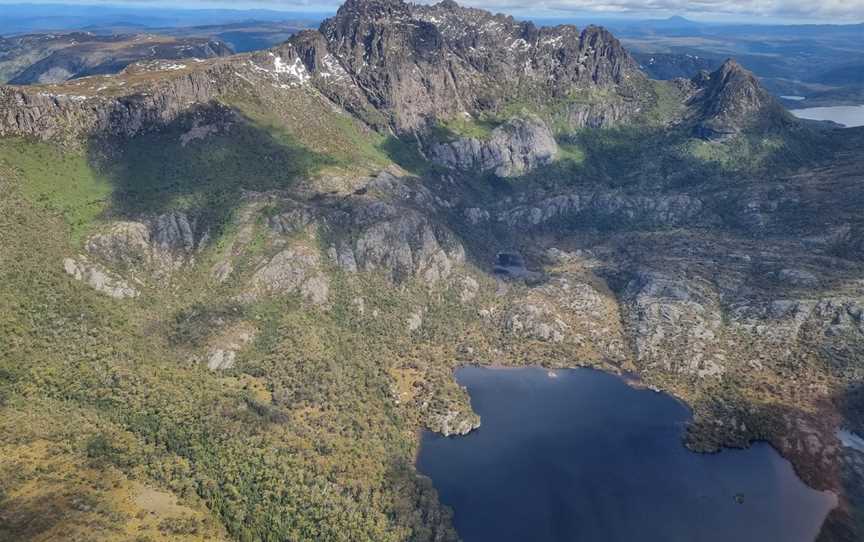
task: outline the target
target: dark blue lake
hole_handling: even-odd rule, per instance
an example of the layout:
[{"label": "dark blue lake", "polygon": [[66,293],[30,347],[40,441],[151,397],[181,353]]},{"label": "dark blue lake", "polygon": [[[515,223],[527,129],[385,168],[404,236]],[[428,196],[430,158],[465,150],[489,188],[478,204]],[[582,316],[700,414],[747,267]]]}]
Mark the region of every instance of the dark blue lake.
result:
[{"label": "dark blue lake", "polygon": [[457,371],[457,380],[468,388],[473,406],[482,419],[481,428],[463,437],[447,437],[425,432],[417,468],[433,480],[442,501],[454,509],[456,528],[465,542],[548,541],[812,542],[836,498],[832,494],[813,490],[798,479],[789,463],[767,444],[757,444],[746,450],[725,450],[717,454],[696,454],[682,446],[682,431],[691,414],[685,406],[670,396],[630,386],[616,376],[586,369],[555,371],[555,378],[542,369],[487,369],[468,367]]}]

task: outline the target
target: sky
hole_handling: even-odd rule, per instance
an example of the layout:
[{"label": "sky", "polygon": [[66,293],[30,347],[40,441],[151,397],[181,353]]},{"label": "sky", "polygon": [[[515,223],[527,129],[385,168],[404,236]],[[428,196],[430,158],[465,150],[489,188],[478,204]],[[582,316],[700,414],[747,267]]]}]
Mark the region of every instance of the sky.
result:
[{"label": "sky", "polygon": [[673,15],[681,15],[696,19],[737,19],[758,22],[760,17],[793,19],[800,21],[815,19],[842,22],[864,22],[864,0],[676,0],[545,0],[541,1],[499,0],[465,0],[464,3],[493,10],[534,14],[588,12],[606,16],[665,17]]},{"label": "sky", "polygon": [[[759,23],[793,22],[798,23],[864,23],[864,0],[456,0],[461,4],[512,14],[518,17],[560,18],[586,16],[609,18],[663,18],[678,14],[699,21],[729,21]],[[235,9],[262,8],[281,11],[327,13],[335,11],[342,0],[34,0],[0,0],[0,4],[17,2],[100,3],[140,7],[161,5],[173,7],[202,8],[226,8]],[[438,0],[414,0],[425,3],[432,3]]]}]

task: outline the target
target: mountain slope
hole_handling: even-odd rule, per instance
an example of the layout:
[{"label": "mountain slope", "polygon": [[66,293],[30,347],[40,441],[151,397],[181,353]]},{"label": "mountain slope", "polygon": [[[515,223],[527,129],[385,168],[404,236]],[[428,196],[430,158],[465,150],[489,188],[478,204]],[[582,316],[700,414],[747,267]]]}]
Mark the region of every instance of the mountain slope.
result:
[{"label": "mountain slope", "polygon": [[[862,131],[812,131],[788,118],[746,71],[732,63],[695,81],[650,82],[604,29],[539,28],[450,3],[416,7],[393,0],[354,0],[323,25],[269,51],[214,59],[138,63],[115,76],[90,77],[61,84],[0,88],[0,173],[4,194],[0,325],[9,348],[0,349],[0,407],[8,424],[0,445],[41,466],[40,443],[51,441],[76,461],[106,461],[119,474],[178,497],[202,533],[225,533],[233,539],[451,540],[457,536],[430,483],[413,470],[417,428],[460,434],[480,423],[450,371],[461,363],[566,366],[580,363],[615,372],[629,371],[689,402],[695,413],[685,443],[703,451],[765,439],[790,458],[807,483],[839,492],[842,504],[825,527],[825,540],[855,540],[862,503],[862,456],[837,442],[836,427],[864,430],[860,390],[864,295],[860,266]],[[2,508],[20,511],[17,530],[41,509],[26,490],[44,481],[44,469],[33,469],[3,485]],[[108,489],[81,484],[62,486],[103,504],[116,501]],[[61,499],[58,529],[82,512]],[[26,462],[0,455],[4,473]]]}]

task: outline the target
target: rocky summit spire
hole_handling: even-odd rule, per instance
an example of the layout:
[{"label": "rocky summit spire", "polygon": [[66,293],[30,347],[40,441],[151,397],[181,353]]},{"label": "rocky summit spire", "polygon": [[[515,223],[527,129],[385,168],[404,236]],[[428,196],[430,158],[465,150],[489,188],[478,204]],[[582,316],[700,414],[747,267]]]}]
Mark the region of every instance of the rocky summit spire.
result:
[{"label": "rocky summit spire", "polygon": [[715,139],[754,129],[769,130],[793,122],[790,116],[762,85],[756,77],[733,59],[728,59],[713,73],[702,72],[691,80],[698,90],[690,101],[696,115],[697,123],[695,129],[697,135],[709,139]]}]

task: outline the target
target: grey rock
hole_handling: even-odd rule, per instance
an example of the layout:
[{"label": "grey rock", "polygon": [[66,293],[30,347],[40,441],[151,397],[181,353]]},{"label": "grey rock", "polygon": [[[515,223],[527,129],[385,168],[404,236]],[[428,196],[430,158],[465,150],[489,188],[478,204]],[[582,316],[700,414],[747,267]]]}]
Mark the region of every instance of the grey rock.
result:
[{"label": "grey rock", "polygon": [[477,296],[480,287],[478,282],[473,277],[467,276],[462,278],[461,283],[461,290],[459,295],[461,303],[466,304],[474,300]]},{"label": "grey rock", "polygon": [[419,278],[429,285],[434,284],[450,276],[455,267],[464,263],[465,253],[463,246],[449,230],[434,223],[416,211],[400,210],[387,204],[378,204],[358,209],[352,221],[360,230],[351,244],[342,244],[337,251],[337,261],[342,268],[350,272],[384,270],[393,281],[401,282],[413,277]]},{"label": "grey rock", "polygon": [[706,286],[671,275],[655,271],[640,271],[627,285],[622,294],[625,311],[625,324],[634,341],[635,352],[638,360],[648,366],[658,366],[668,371],[690,374],[703,378],[719,376],[725,371],[725,357],[720,348],[722,328],[722,318],[720,306]]},{"label": "grey rock", "polygon": [[134,298],[139,296],[139,292],[125,281],[97,264],[88,261],[83,256],[75,259],[67,258],[63,260],[63,267],[65,272],[74,278],[87,284],[98,291],[116,299]]},{"label": "grey rock", "polygon": [[565,340],[568,333],[568,326],[556,312],[549,305],[527,304],[516,309],[505,321],[505,327],[508,332],[518,337],[527,338],[548,342],[559,343]]},{"label": "grey rock", "polygon": [[208,238],[206,232],[201,232],[196,220],[181,212],[172,212],[135,222],[116,222],[111,224],[102,231],[90,236],[85,243],[85,249],[89,255],[123,272],[128,271],[139,274],[163,278],[182,266],[192,262],[195,253],[206,244]]},{"label": "grey rock", "polygon": [[514,119],[493,130],[488,140],[465,138],[450,142],[433,144],[428,154],[432,161],[449,168],[467,171],[492,172],[501,177],[510,177],[525,174],[543,165],[551,163],[557,155],[558,149],[554,136],[543,121],[535,117],[531,117],[524,119]]},{"label": "grey rock", "polygon": [[761,85],[756,77],[733,60],[728,58],[718,69],[711,73],[702,72],[692,80],[697,90],[689,100],[689,104],[695,119],[694,134],[705,139],[722,139],[749,130],[767,131],[793,125],[796,121]]},{"label": "grey rock", "polygon": [[555,196],[528,205],[515,207],[498,213],[497,220],[513,227],[532,227],[563,220],[582,218],[587,221],[591,220],[594,225],[618,228],[628,224],[642,226],[675,226],[691,222],[695,219],[704,219],[703,212],[704,207],[701,200],[689,195],[628,195],[612,192],[595,192],[593,193],[572,193]]},{"label": "grey rock", "polygon": [[305,247],[299,246],[286,249],[278,253],[256,271],[251,279],[251,288],[247,296],[250,300],[255,299],[265,294],[282,293],[297,293],[314,305],[324,305],[329,299],[329,281],[320,269],[320,258],[317,252]]},{"label": "grey rock", "polygon": [[570,25],[542,28],[504,16],[445,2],[430,6],[387,0],[348,0],[338,11],[335,17],[325,20],[320,27],[320,39],[307,32],[293,40],[296,47],[304,52],[308,69],[313,73],[322,68],[328,53],[340,63],[337,69],[327,68],[328,80],[340,80],[344,71],[361,92],[334,91],[328,83],[322,92],[344,96],[340,101],[363,118],[368,118],[370,109],[378,109],[398,133],[423,132],[430,119],[445,118],[492,109],[518,97],[533,101],[551,97],[565,97],[575,88],[599,87],[627,89],[643,77],[633,61],[618,41],[602,28],[589,27],[580,32]]},{"label": "grey rock", "polygon": [[799,287],[812,287],[818,285],[819,281],[818,277],[814,274],[806,270],[798,269],[782,269],[776,273],[777,280],[783,283]]},{"label": "grey rock", "polygon": [[476,225],[488,221],[490,218],[490,214],[487,210],[475,207],[471,207],[464,210],[464,215],[469,224]]},{"label": "grey rock", "polygon": [[209,354],[207,362],[207,367],[212,371],[227,370],[234,367],[236,358],[236,352],[232,350],[217,349]]},{"label": "grey rock", "polygon": [[450,409],[443,413],[437,413],[429,414],[426,419],[426,426],[431,430],[446,436],[466,435],[475,429],[479,428],[481,424],[479,416],[473,413],[455,409]]},{"label": "grey rock", "polygon": [[423,322],[422,311],[416,311],[409,316],[406,322],[406,327],[409,332],[413,332],[419,330],[422,326]]}]

